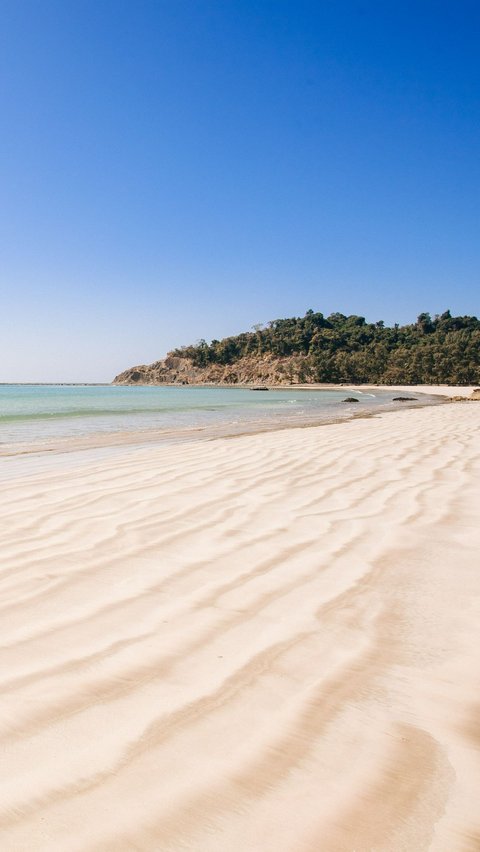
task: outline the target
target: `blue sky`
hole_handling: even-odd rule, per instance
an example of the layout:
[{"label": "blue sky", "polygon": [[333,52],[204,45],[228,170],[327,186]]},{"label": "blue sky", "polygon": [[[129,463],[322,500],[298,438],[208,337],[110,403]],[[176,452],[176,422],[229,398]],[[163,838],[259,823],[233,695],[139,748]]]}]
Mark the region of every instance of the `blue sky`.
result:
[{"label": "blue sky", "polygon": [[477,2],[349,2],[162,0],[2,0],[0,7],[0,235],[0,381],[105,381],[129,365],[154,361],[176,345],[235,333],[277,317],[303,314],[306,309],[361,314],[371,321],[412,322],[420,311],[479,314],[480,129],[479,100],[480,7]]}]

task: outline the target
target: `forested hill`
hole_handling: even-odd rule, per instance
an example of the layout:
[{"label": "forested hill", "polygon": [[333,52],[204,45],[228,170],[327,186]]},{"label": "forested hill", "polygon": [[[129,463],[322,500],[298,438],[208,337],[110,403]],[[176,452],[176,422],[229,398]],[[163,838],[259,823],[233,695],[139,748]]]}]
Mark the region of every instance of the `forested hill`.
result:
[{"label": "forested hill", "polygon": [[229,383],[259,381],[284,382],[338,382],[404,384],[425,383],[480,384],[480,321],[475,317],[465,316],[453,317],[449,310],[433,318],[427,313],[420,314],[416,322],[411,325],[387,327],[383,321],[369,323],[361,316],[334,313],[327,317],[310,309],[304,317],[274,320],[264,327],[256,325],[252,331],[220,340],[204,341],[175,350],[164,360],[152,365],[134,368],[118,376],[114,381],[155,383],[168,381],[201,382],[223,381]]}]

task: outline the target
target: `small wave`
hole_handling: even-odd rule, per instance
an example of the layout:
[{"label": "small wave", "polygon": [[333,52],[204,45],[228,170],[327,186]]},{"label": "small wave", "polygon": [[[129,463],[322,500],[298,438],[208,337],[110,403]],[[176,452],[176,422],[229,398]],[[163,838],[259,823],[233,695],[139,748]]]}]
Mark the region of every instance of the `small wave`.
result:
[{"label": "small wave", "polygon": [[376,394],[371,393],[367,392],[364,392],[356,388],[352,387],[346,389],[357,394],[369,397],[376,398]]},{"label": "small wave", "polygon": [[39,420],[55,420],[87,417],[128,416],[139,414],[151,413],[153,414],[171,410],[172,409],[160,409],[154,410],[146,408],[142,409],[135,408],[135,409],[81,409],[52,412],[42,412],[11,414],[0,414],[0,423],[19,422],[31,422]]}]

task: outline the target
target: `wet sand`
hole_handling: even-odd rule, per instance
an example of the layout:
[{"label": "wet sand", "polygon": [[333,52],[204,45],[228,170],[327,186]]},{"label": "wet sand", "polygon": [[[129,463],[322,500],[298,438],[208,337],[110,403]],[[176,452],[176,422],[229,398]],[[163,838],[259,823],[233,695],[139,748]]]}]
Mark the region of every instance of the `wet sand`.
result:
[{"label": "wet sand", "polygon": [[193,850],[214,852],[390,852],[478,850],[480,846],[480,664],[480,523],[480,405],[472,403],[406,410],[325,426],[170,445],[112,448],[4,460],[7,477],[0,506],[1,572],[0,849],[5,850]]}]

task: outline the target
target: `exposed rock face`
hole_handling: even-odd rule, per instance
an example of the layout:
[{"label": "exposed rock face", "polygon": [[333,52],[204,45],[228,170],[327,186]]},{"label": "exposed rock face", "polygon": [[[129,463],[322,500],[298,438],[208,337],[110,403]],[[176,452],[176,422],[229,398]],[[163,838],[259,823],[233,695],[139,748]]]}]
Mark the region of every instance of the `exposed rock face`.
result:
[{"label": "exposed rock face", "polygon": [[[112,383],[130,385],[193,384],[235,384],[256,385],[259,390],[266,385],[289,385],[297,383],[308,383],[316,381],[306,358],[302,355],[293,355],[281,358],[266,354],[261,357],[255,356],[244,357],[229,365],[211,364],[204,367],[195,366],[191,359],[174,354],[168,354],[165,359],[146,365],[137,365],[126,370],[115,377]],[[480,400],[480,388],[476,388],[468,399],[473,400]],[[414,400],[410,397],[395,397],[394,401],[404,402]],[[345,402],[359,402],[355,399],[348,398]]]},{"label": "exposed rock face", "polygon": [[114,384],[147,384],[151,385],[164,384],[281,384],[288,385],[297,382],[307,382],[312,380],[308,373],[304,356],[294,356],[283,358],[276,358],[266,355],[262,358],[254,357],[245,357],[230,365],[211,364],[205,367],[195,366],[190,359],[169,354],[166,358],[149,365],[139,365],[128,369],[115,377]]}]

